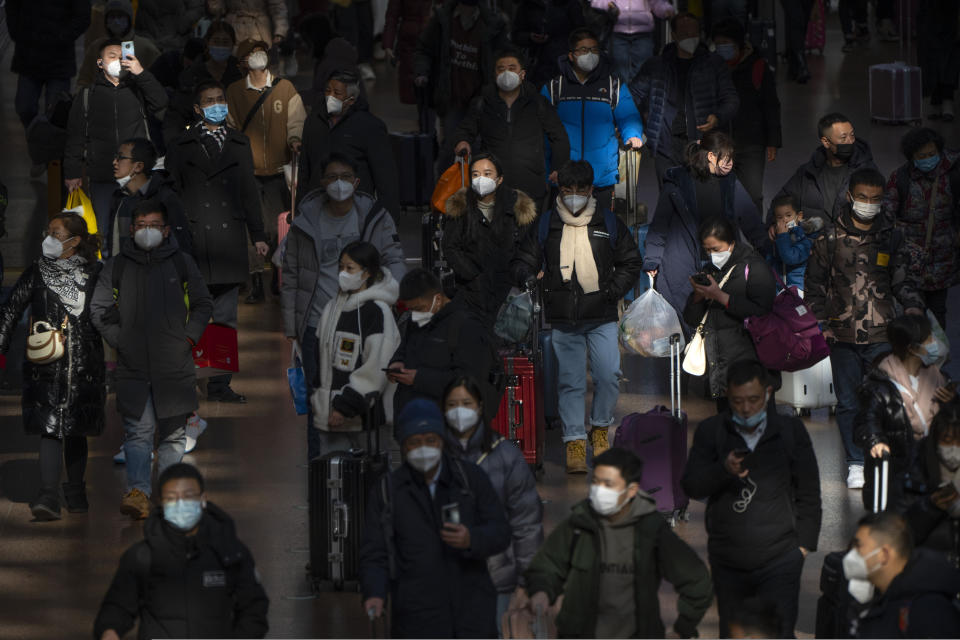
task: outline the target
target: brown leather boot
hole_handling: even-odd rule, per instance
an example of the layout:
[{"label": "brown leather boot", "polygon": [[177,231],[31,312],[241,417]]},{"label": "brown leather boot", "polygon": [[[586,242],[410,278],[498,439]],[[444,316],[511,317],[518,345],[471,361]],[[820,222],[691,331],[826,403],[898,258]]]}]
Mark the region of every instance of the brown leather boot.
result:
[{"label": "brown leather boot", "polygon": [[566,443],[566,470],[568,474],[576,474],[587,473],[586,456],[586,440],[574,440]]},{"label": "brown leather boot", "polygon": [[595,457],[607,451],[610,447],[608,436],[608,427],[593,427],[590,433],[590,439],[593,450],[593,456]]}]

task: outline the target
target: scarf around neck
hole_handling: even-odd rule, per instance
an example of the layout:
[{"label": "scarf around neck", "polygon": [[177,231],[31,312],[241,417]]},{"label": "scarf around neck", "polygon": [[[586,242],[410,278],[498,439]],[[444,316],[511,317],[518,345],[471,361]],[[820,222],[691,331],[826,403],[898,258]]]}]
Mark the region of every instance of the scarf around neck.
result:
[{"label": "scarf around neck", "polygon": [[85,291],[88,275],[83,268],[86,263],[85,259],[78,254],[65,259],[52,259],[41,257],[38,263],[41,276],[45,286],[56,294],[67,311],[71,316],[78,317],[83,313],[85,302]]},{"label": "scarf around neck", "polygon": [[914,391],[909,375],[900,359],[891,353],[881,361],[878,368],[887,374],[900,393],[915,439],[919,439],[925,436],[929,430],[929,425],[939,409],[939,405],[933,400],[936,389],[944,385],[945,381],[938,368],[934,366],[921,368],[917,373],[919,383],[917,391]]},{"label": "scarf around neck", "polygon": [[593,293],[599,291],[599,277],[589,237],[588,226],[596,210],[596,199],[591,197],[582,213],[576,217],[567,209],[559,196],[556,201],[556,210],[564,225],[560,245],[560,271],[564,282],[570,282],[575,271],[579,283],[584,293]]}]

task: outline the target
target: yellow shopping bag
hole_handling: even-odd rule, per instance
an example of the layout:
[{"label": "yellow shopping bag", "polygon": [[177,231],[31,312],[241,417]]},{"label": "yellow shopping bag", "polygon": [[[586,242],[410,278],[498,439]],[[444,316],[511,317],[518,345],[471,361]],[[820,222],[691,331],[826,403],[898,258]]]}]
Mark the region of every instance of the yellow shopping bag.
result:
[{"label": "yellow shopping bag", "polygon": [[71,210],[76,212],[83,218],[87,225],[88,234],[96,234],[98,231],[96,216],[91,201],[87,195],[82,189],[78,188],[68,194],[64,210]]}]

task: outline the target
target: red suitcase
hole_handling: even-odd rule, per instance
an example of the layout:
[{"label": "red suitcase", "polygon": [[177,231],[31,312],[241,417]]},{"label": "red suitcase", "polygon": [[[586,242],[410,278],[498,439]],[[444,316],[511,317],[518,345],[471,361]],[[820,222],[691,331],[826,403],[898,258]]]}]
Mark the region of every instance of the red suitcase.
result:
[{"label": "red suitcase", "polygon": [[492,423],[493,429],[516,444],[522,452],[527,463],[537,470],[542,468],[545,423],[543,409],[543,396],[533,355],[510,354],[503,357],[506,385],[498,411]]}]

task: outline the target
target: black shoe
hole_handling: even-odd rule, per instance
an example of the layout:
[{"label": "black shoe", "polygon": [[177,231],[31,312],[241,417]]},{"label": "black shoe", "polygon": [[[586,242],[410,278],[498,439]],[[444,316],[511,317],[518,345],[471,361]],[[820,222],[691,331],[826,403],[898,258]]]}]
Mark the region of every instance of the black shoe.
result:
[{"label": "black shoe", "polygon": [[47,490],[41,489],[37,499],[29,505],[32,513],[37,521],[49,521],[61,519],[60,510],[59,498],[55,490]]},{"label": "black shoe", "polygon": [[86,494],[84,481],[79,483],[65,483],[62,485],[67,511],[71,513],[88,513],[89,505]]},{"label": "black shoe", "polygon": [[215,395],[208,395],[208,400],[229,403],[238,403],[243,404],[247,402],[245,395],[235,392],[232,388],[228,387],[225,390]]},{"label": "black shoe", "polygon": [[806,63],[805,55],[801,52],[797,53],[796,52],[792,54],[793,65],[796,72],[793,78],[798,84],[805,84],[809,81],[811,76]]},{"label": "black shoe", "polygon": [[263,277],[262,273],[255,273],[251,275],[252,286],[250,294],[245,299],[245,304],[256,304],[264,302],[265,298],[263,284]]}]

